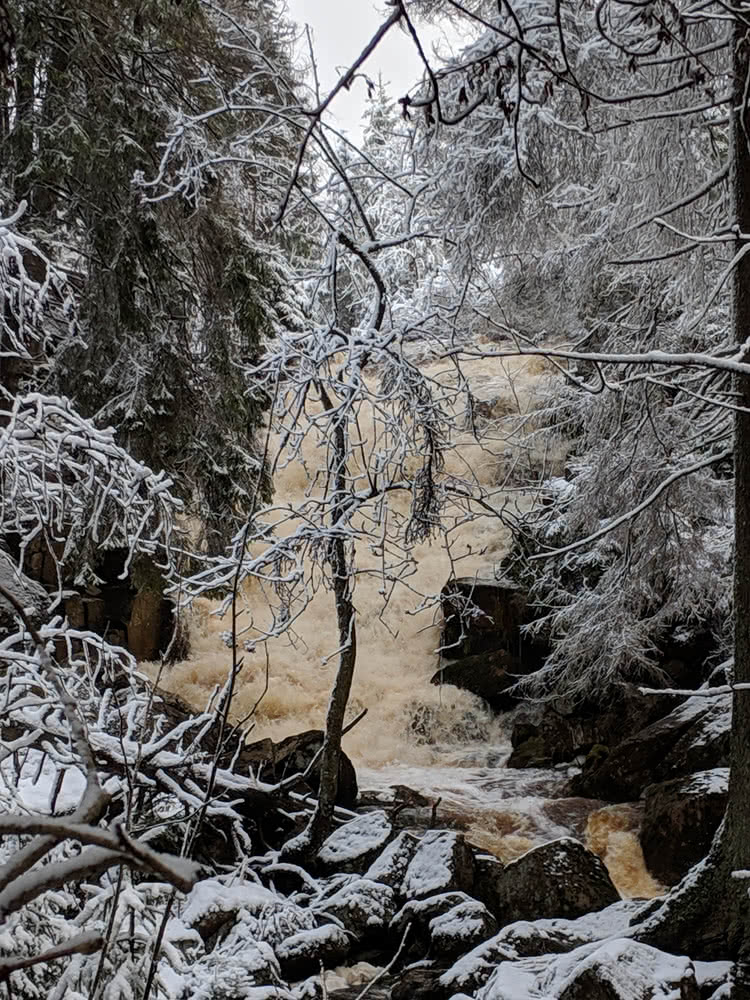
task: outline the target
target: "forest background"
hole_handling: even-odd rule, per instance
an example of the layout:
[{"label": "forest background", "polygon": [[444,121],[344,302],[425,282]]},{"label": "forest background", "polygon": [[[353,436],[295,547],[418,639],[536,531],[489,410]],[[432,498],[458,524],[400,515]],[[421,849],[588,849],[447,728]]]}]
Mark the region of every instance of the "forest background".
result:
[{"label": "forest background", "polygon": [[[432,536],[450,552],[455,526],[475,516],[508,520],[516,537],[512,571],[528,586],[540,611],[531,629],[552,647],[543,669],[523,683],[528,693],[602,697],[621,680],[659,684],[656,652],[675,629],[713,635],[718,656],[735,648],[733,765],[727,821],[697,891],[678,892],[642,934],[665,945],[685,934],[684,913],[698,938],[719,920],[740,963],[735,996],[746,996],[747,894],[732,872],[747,870],[750,631],[748,472],[747,251],[750,175],[747,139],[747,16],[743,5],[503,3],[395,2],[364,51],[329,94],[304,85],[292,59],[292,31],[276,3],[146,2],[55,4],[7,0],[0,8],[2,254],[2,526],[9,562],[23,570],[41,547],[55,565],[51,600],[39,590],[35,607],[3,585],[12,623],[4,642],[8,760],[34,748],[43,758],[55,802],[72,767],[84,776],[74,811],[64,819],[21,813],[11,783],[3,831],[18,838],[4,862],[0,908],[15,946],[43,925],[46,945],[78,955],[50,996],[85,983],[92,996],[115,974],[153,986],[168,904],[158,890],[144,902],[140,944],[123,956],[114,945],[124,878],[94,893],[83,919],[66,923],[62,886],[127,863],[185,889],[197,870],[184,858],[232,785],[222,758],[242,656],[289,632],[317,590],[330,589],[337,615],[339,671],[326,722],[321,791],[308,825],[284,847],[290,860],[314,852],[332,823],[341,735],[356,656],[355,544],[376,554],[384,597],[409,578],[415,544]],[[187,808],[179,860],[147,847],[139,782],[168,739],[129,654],[57,613],[68,589],[97,584],[104,552],[115,550],[140,593],[185,603],[204,593],[222,594],[231,619],[228,682],[209,707],[168,743],[218,724],[216,750],[162,785]],[[473,475],[445,471],[459,411],[474,419],[460,360],[478,356],[544,355],[554,367],[546,403],[524,435],[564,436],[572,453],[563,479],[536,472],[539,503],[523,518],[501,498],[514,476],[488,491]],[[424,67],[423,81],[395,103],[363,71],[366,57],[389,31],[406,31]],[[311,436],[323,456],[301,508],[273,505],[273,470],[295,458]],[[339,89],[366,86],[373,99],[359,148],[331,127],[324,115]],[[475,39],[444,64],[422,42],[421,25],[432,18]],[[240,614],[243,589],[250,580],[267,595],[268,617],[260,630]],[[446,360],[446,378],[425,374],[417,353]],[[438,601],[438,594],[415,594],[415,605]],[[51,976],[37,953],[29,967]]]}]

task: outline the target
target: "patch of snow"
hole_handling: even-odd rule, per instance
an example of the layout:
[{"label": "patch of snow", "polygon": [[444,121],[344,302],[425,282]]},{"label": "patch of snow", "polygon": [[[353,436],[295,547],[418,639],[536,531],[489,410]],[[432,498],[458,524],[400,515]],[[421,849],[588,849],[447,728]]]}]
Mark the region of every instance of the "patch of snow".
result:
[{"label": "patch of snow", "polygon": [[424,834],[407,869],[401,891],[402,895],[408,899],[428,896],[446,889],[453,880],[453,865],[457,843],[460,835],[454,832],[435,830]]},{"label": "patch of snow", "polygon": [[281,901],[275,893],[253,882],[244,882],[238,881],[228,884],[216,877],[198,882],[189,894],[181,914],[181,921],[188,926],[194,926],[209,914],[221,912],[229,914],[244,909],[252,911],[271,905],[278,906]]},{"label": "patch of snow", "polygon": [[27,748],[22,756],[23,762],[18,770],[11,755],[0,764],[0,774],[4,783],[18,796],[19,806],[24,809],[46,815],[51,813],[53,791],[57,783],[60,770],[63,770],[63,780],[54,803],[54,813],[62,813],[71,811],[77,807],[85,789],[85,777],[77,764],[65,766],[53,761],[49,755],[33,748]]},{"label": "patch of snow", "polygon": [[364,814],[338,828],[329,836],[320,849],[319,857],[322,862],[333,865],[355,860],[378,849],[386,844],[392,833],[392,825],[385,812],[378,810]]},{"label": "patch of snow", "polygon": [[493,930],[497,926],[486,908],[480,901],[470,900],[453,907],[448,911],[433,918],[429,924],[431,938],[470,942],[475,940],[481,935],[487,936],[487,928],[491,922]]},{"label": "patch of snow", "polygon": [[694,773],[683,783],[683,790],[686,795],[724,794],[728,791],[729,773],[729,768],[715,768]]}]

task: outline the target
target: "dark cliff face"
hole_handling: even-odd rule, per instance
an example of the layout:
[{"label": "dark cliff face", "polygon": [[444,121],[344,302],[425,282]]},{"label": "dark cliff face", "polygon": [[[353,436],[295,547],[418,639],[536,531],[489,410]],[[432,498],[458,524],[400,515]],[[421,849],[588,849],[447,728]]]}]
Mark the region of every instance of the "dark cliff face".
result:
[{"label": "dark cliff face", "polygon": [[[179,628],[172,602],[163,596],[164,579],[158,569],[143,556],[132,562],[126,572],[128,553],[124,548],[99,549],[92,572],[96,575],[85,586],[76,583],[80,568],[72,560],[64,561],[64,543],[49,543],[40,537],[23,555],[23,573],[14,572],[18,585],[29,594],[29,603],[38,609],[41,621],[46,619],[49,606],[62,583],[67,595],[62,602],[62,612],[72,628],[92,632],[129,651],[138,661],[155,660],[168,651],[168,663],[184,658],[189,650],[185,631]],[[18,539],[9,535],[5,540],[7,552],[0,555],[7,567],[18,565],[22,555]],[[0,629],[11,629],[14,620],[12,614],[7,622],[0,619]],[[14,576],[0,568],[0,572],[11,582]]]}]

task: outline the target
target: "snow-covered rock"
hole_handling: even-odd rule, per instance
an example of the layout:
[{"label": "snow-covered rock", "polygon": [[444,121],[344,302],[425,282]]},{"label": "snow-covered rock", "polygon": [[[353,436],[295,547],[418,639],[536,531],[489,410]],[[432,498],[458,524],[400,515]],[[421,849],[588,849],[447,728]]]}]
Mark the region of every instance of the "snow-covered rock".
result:
[{"label": "snow-covered rock", "polygon": [[475,900],[468,900],[453,907],[446,912],[434,917],[429,924],[431,954],[441,960],[459,955],[491,937],[497,930],[497,923],[492,915],[483,904]]},{"label": "snow-covered rock", "polygon": [[279,981],[280,969],[272,948],[266,943],[246,940],[242,949],[234,951],[221,947],[192,965],[184,976],[182,997],[188,1000],[269,1000],[273,997],[291,998],[290,994],[280,990],[274,993],[272,984]]},{"label": "snow-covered rock", "polygon": [[276,945],[275,952],[280,965],[283,978],[289,981],[297,980],[318,970],[322,967],[330,968],[340,964],[348,953],[350,945],[350,935],[336,924],[325,924],[321,926],[304,930],[293,935]]},{"label": "snow-covered rock", "polygon": [[652,874],[664,884],[675,885],[685,873],[708,853],[712,840],[724,814],[728,793],[729,768],[713,768],[682,778],[677,778],[647,787],[644,794],[644,815],[640,837],[645,861]]},{"label": "snow-covered rock", "polygon": [[476,1000],[668,1000],[699,1000],[700,994],[692,962],[687,958],[667,954],[625,938],[615,938],[604,942],[585,945],[569,953],[552,958],[545,956],[501,962],[485,985],[475,994]]},{"label": "snow-covered rock", "polygon": [[407,831],[402,831],[373,862],[363,876],[372,881],[381,882],[395,889],[402,885],[406,871],[414,855],[419,844],[418,837]]},{"label": "snow-covered rock", "polygon": [[504,867],[496,876],[494,884],[483,886],[483,898],[501,925],[514,921],[557,917],[574,918],[593,911],[600,910],[619,900],[620,896],[601,860],[579,842],[571,838],[563,838],[534,848]]},{"label": "snow-covered rock", "polygon": [[413,857],[406,870],[400,891],[401,896],[407,900],[424,898],[428,896],[455,890],[470,892],[473,886],[474,874],[473,855],[462,834],[451,831],[430,830],[422,836]]},{"label": "snow-covered rock", "polygon": [[360,941],[380,937],[387,929],[396,911],[396,899],[394,891],[387,885],[366,879],[356,879],[342,886],[337,892],[314,906],[317,913],[336,920],[355,938]]},{"label": "snow-covered rock", "polygon": [[416,899],[408,900],[397,913],[391,923],[391,929],[398,938],[402,936],[408,924],[412,924],[413,929],[426,931],[430,922],[434,918],[458,905],[473,901],[471,897],[464,892],[454,891],[439,894],[422,899]]},{"label": "snow-covered rock", "polygon": [[621,938],[603,943],[590,953],[579,956],[580,949],[558,960],[540,985],[561,1000],[653,1000],[670,997],[681,1000],[699,1000],[700,994],[692,962],[687,957],[670,955],[644,944]]},{"label": "snow-covered rock", "polygon": [[459,991],[473,993],[487,982],[500,962],[558,954],[570,951],[582,945],[625,934],[634,915],[644,905],[639,901],[626,900],[614,904],[601,911],[584,915],[574,920],[556,918],[514,922],[458,959],[452,967],[440,977],[440,986],[446,990],[448,997]]},{"label": "snow-covered rock", "polygon": [[180,917],[182,924],[197,931],[206,942],[224,928],[228,929],[222,946],[231,947],[236,938],[239,948],[247,940],[268,943],[272,948],[292,935],[316,927],[316,922],[313,914],[256,883],[239,881],[228,882],[217,877],[199,882],[190,893]]},{"label": "snow-covered rock", "polygon": [[531,957],[547,954],[568,952],[584,944],[626,933],[634,916],[643,905],[642,901],[622,900],[602,910],[586,914],[576,919],[549,918],[532,921],[517,921],[504,927],[494,939],[498,945],[514,952],[520,957]]},{"label": "snow-covered rock", "polygon": [[393,827],[385,812],[379,810],[364,814],[336,829],[326,840],[319,851],[318,858],[325,869],[340,872],[364,872],[383,850],[393,834]]}]

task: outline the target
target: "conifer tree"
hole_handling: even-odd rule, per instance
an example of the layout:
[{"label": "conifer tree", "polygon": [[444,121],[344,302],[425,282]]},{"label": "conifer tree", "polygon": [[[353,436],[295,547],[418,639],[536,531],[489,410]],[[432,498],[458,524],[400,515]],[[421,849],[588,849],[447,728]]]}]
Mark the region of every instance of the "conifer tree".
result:
[{"label": "conifer tree", "polygon": [[[139,459],[172,475],[190,513],[202,523],[208,552],[221,550],[257,493],[268,490],[255,437],[267,400],[248,391],[237,365],[253,360],[264,336],[274,330],[285,298],[283,257],[270,238],[275,186],[291,144],[283,126],[268,130],[268,109],[293,97],[287,32],[274,1],[265,0],[250,13],[244,4],[229,4],[223,11],[195,0],[52,1],[8,0],[11,54],[2,86],[0,193],[5,207],[27,200],[27,223],[51,259],[68,271],[80,300],[81,334],[22,367],[3,372],[3,389],[12,395],[21,383],[46,386],[69,396],[82,413],[117,426],[119,442]],[[133,178],[156,174],[166,135],[185,119],[215,106],[217,98],[250,77],[253,82],[252,134],[241,150],[244,165],[202,172],[186,200],[147,200]],[[185,152],[187,172],[191,157],[208,156],[231,137],[230,124],[209,118]]]}]

